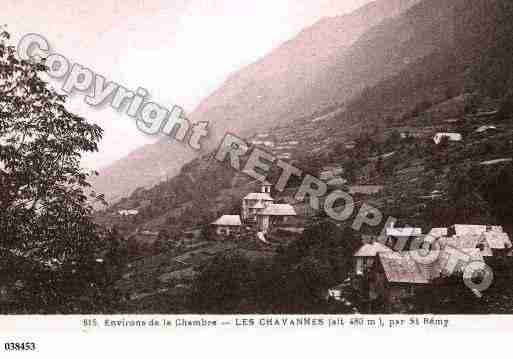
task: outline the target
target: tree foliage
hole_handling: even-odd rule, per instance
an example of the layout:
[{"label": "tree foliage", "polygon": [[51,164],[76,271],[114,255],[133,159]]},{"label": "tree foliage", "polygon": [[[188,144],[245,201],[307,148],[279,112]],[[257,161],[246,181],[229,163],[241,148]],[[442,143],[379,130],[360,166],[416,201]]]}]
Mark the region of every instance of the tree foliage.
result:
[{"label": "tree foliage", "polygon": [[100,239],[101,235],[91,217],[93,200],[102,200],[102,196],[94,195],[87,180],[88,174],[80,168],[81,153],[97,151],[102,132],[101,128],[70,112],[65,107],[66,97],[54,90],[43,79],[46,68],[45,64],[26,61],[18,58],[14,47],[9,45],[9,34],[3,31],[0,37],[0,248],[5,258],[20,258],[32,264],[30,275],[23,278],[24,287],[31,289],[26,300],[42,311],[65,312],[76,308],[69,299],[81,297],[100,284],[96,260],[106,246]]}]

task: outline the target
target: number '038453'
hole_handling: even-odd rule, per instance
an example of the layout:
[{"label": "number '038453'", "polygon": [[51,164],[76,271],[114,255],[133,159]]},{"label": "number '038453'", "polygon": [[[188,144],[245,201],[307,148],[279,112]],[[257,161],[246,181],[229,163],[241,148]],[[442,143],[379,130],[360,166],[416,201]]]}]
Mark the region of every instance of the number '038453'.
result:
[{"label": "number '038453'", "polygon": [[35,351],[36,349],[36,344],[33,342],[5,342],[4,347],[5,351]]}]

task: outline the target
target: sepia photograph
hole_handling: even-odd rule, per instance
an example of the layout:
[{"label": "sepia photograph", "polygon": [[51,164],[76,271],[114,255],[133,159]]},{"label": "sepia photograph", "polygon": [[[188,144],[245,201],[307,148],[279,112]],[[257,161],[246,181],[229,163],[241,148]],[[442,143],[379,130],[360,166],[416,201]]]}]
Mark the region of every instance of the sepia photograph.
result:
[{"label": "sepia photograph", "polygon": [[[457,316],[469,326],[497,315],[509,322],[513,309],[513,6],[512,0],[175,0],[47,0],[2,0],[0,19],[0,329],[28,326],[67,327],[72,317],[77,331],[158,328],[217,330],[221,328],[270,328],[281,330],[345,327],[347,331],[365,328],[449,328]],[[37,351],[38,342],[6,340],[2,351]]]}]

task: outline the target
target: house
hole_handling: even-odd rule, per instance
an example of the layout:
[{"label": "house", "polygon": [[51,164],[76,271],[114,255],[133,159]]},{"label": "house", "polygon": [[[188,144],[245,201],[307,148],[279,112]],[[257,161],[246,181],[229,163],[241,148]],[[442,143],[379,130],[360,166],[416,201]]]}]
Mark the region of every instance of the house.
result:
[{"label": "house", "polygon": [[499,111],[497,110],[491,110],[487,111],[481,111],[477,112],[474,116],[478,118],[486,118],[493,117],[497,115]]},{"label": "house", "polygon": [[500,158],[502,159],[498,159],[486,161],[479,163],[482,165],[494,165],[506,163],[513,162],[513,158]]},{"label": "house", "polygon": [[432,228],[428,234],[424,237],[423,242],[432,245],[436,242],[437,242],[442,238],[446,238],[448,235],[448,228]]},{"label": "house", "polygon": [[129,216],[134,216],[139,214],[139,211],[134,209],[130,210],[122,210],[118,211],[118,213],[119,215],[124,217]]},{"label": "house", "polygon": [[333,178],[327,182],[327,185],[331,187],[338,187],[343,186],[349,182],[345,179],[340,177],[335,177]]},{"label": "house", "polygon": [[447,247],[440,251],[439,258],[440,269],[441,271],[440,276],[445,276],[458,275],[465,274],[465,269],[469,263],[478,262],[485,262],[483,252],[478,248],[461,248]]},{"label": "house", "polygon": [[490,130],[497,130],[497,127],[493,125],[485,125],[481,126],[474,132],[478,133],[482,133],[486,132]]},{"label": "house", "polygon": [[[346,297],[345,299],[344,293],[346,293],[350,291],[351,283],[351,279],[347,278],[345,281],[334,287],[328,289],[326,297],[327,300],[332,300],[343,303],[347,306],[351,307],[353,306],[351,302],[349,302]],[[356,313],[357,309],[353,307],[353,309]]]},{"label": "house", "polygon": [[357,142],[355,141],[350,141],[346,143],[345,144],[345,148],[349,150],[353,149],[357,147]]},{"label": "house", "polygon": [[267,233],[272,226],[276,226],[285,224],[289,218],[297,216],[297,214],[293,206],[289,204],[270,204],[257,215],[257,227],[260,232]]},{"label": "house", "polygon": [[332,168],[332,171],[335,176],[339,176],[343,174],[344,174],[344,168],[339,166]]},{"label": "house", "polygon": [[490,257],[494,255],[486,241],[484,241],[482,236],[478,234],[471,234],[463,234],[459,236],[446,237],[442,237],[438,239],[438,244],[441,249],[444,250],[448,248],[452,248],[464,251],[473,250],[478,249],[482,256]]},{"label": "house", "polygon": [[354,254],[355,266],[355,271],[356,275],[367,275],[372,268],[374,264],[376,258],[379,253],[384,252],[393,252],[390,248],[378,242],[374,242],[372,243],[366,243]]},{"label": "house", "polygon": [[450,141],[452,141],[457,142],[462,141],[463,138],[461,134],[457,133],[437,133],[434,137],[433,139],[436,145],[440,144],[443,140],[445,138],[446,138]]},{"label": "house", "polygon": [[482,234],[483,242],[487,244],[491,251],[494,256],[505,256],[511,251],[512,247],[512,243],[507,233],[506,233],[501,230],[495,230],[491,229]]},{"label": "house", "polygon": [[391,227],[385,229],[385,244],[390,247],[396,250],[401,251],[406,250],[410,248],[413,241],[415,241],[422,236],[422,228],[408,227],[401,228]]},{"label": "house", "polygon": [[430,284],[430,278],[436,276],[437,268],[425,268],[422,264],[417,262],[409,252],[404,253],[392,252],[381,252],[378,255],[369,279],[369,300],[382,304],[384,313],[404,313],[409,311],[413,308],[407,301],[414,297],[417,290]]},{"label": "house", "polygon": [[274,203],[274,200],[271,196],[271,184],[266,182],[262,184],[260,192],[250,193],[243,199],[242,204],[242,209],[241,218],[244,223],[255,223],[257,219],[257,215],[270,205]]},{"label": "house", "polygon": [[383,189],[384,187],[380,185],[357,185],[355,186],[350,186],[349,189],[349,193],[352,194],[358,194],[371,195],[380,193]]},{"label": "house", "polygon": [[449,228],[448,233],[449,236],[457,236],[473,234],[474,235],[480,235],[486,231],[487,227],[486,225],[473,225],[455,224]]},{"label": "house", "polygon": [[501,256],[508,254],[513,246],[508,234],[504,232],[501,226],[467,225],[454,225],[449,230],[450,237],[442,237],[439,242],[442,247],[450,246],[461,249],[479,249],[482,255],[486,257]]},{"label": "house", "polygon": [[433,237],[436,238],[444,237],[448,236],[448,228],[432,228],[428,234],[427,236]]},{"label": "house", "polygon": [[226,237],[231,235],[240,233],[240,231],[242,224],[241,219],[239,215],[224,215],[211,224],[215,227],[215,231],[218,236],[222,236]]},{"label": "house", "polygon": [[340,178],[340,177],[344,172],[344,168],[340,166],[335,165],[333,166],[329,166],[323,167],[319,175],[319,178],[324,181],[328,181],[336,178]]},{"label": "house", "polygon": [[328,289],[327,298],[327,299],[331,299],[337,301],[342,301],[343,299],[343,294],[346,289],[350,286],[350,283],[346,282],[345,282],[333,287]]},{"label": "house", "polygon": [[326,170],[321,172],[319,178],[323,181],[328,181],[334,178],[335,176],[333,172],[334,171]]}]

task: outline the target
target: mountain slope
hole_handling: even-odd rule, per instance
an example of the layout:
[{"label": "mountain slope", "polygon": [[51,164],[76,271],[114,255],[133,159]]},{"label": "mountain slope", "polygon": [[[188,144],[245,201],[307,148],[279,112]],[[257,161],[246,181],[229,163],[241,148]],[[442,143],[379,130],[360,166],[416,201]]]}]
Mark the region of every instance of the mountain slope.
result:
[{"label": "mountain slope", "polygon": [[[419,37],[410,38],[409,43],[427,44],[439,42],[439,46],[427,55],[407,65],[397,74],[379,82],[348,102],[345,111],[338,110],[321,117],[308,117],[296,120],[289,124],[278,125],[260,134],[275,143],[275,149],[285,146],[293,161],[301,168],[314,174],[324,165],[358,159],[362,168],[370,164],[368,158],[379,155],[379,146],[371,149],[361,149],[355,153],[346,150],[344,145],[347,141],[356,140],[365,143],[370,137],[373,142],[385,143],[392,132],[407,132],[419,139],[420,146],[427,148],[425,153],[409,155],[407,151],[402,155],[405,162],[429,163],[436,153],[428,144],[435,132],[453,130],[475,138],[475,128],[487,124],[486,119],[470,117],[466,100],[469,96],[467,79],[474,71],[479,71],[489,49],[495,47],[496,31],[501,30],[482,18],[485,13],[487,19],[494,16],[495,11],[488,0],[458,0],[450,3],[440,0],[426,0],[386,26],[396,32],[429,16],[436,23],[417,27],[416,33]],[[150,201],[149,209],[133,222],[133,226],[145,226],[149,229],[201,225],[234,206],[241,194],[248,190],[249,181],[241,176],[235,176],[220,164],[210,161],[207,155],[190,163],[183,168],[180,175],[151,189],[133,195],[132,202]],[[459,161],[470,160],[481,161],[494,159],[485,156],[511,156],[507,140],[511,129],[504,124],[503,133],[498,134],[491,140],[495,144],[489,145],[478,137],[473,142],[477,149],[485,146],[499,147],[496,152],[474,154],[470,148],[459,148],[455,155]],[[451,41],[440,39],[437,31],[427,31],[435,27],[442,28],[453,28]],[[490,105],[482,104],[482,110],[496,109],[497,99],[485,100],[488,94],[479,95]],[[404,57],[408,50],[408,46],[400,45],[393,56]],[[379,38],[383,38],[383,31],[373,32]],[[509,69],[502,75],[510,76]],[[454,17],[455,12],[464,17]],[[365,46],[361,52],[370,51]],[[481,41],[476,44],[476,35]]]},{"label": "mountain slope", "polygon": [[[323,19],[311,27],[304,30],[294,39],[284,44],[264,58],[234,74],[216,91],[202,102],[190,116],[193,121],[209,121],[211,125],[211,136],[207,147],[212,148],[227,131],[247,135],[258,129],[288,121],[339,106],[347,99],[345,95],[334,90],[337,86],[338,78],[330,76],[333,68],[338,68],[341,60],[358,39],[370,29],[385,20],[396,16],[415,4],[419,0],[377,0],[350,14]],[[166,178],[176,175],[181,166],[197,155],[183,146],[164,139],[156,144],[137,150],[125,158],[99,171],[101,176],[93,180],[96,191],[105,193],[108,200],[115,201],[128,194],[138,187],[148,187]],[[345,60],[346,66],[354,66],[350,61]],[[347,87],[353,87],[351,81],[346,81]]]}]

